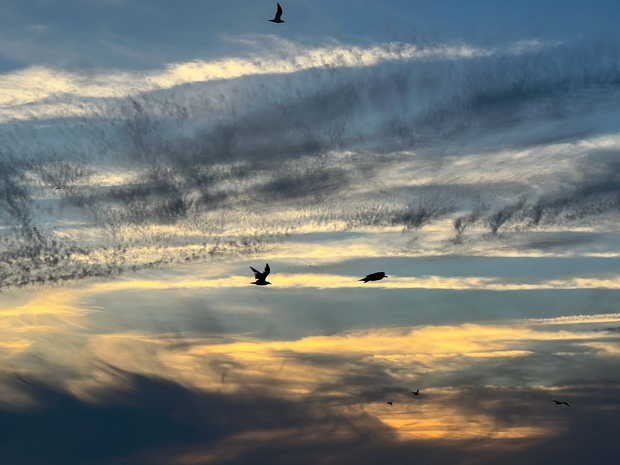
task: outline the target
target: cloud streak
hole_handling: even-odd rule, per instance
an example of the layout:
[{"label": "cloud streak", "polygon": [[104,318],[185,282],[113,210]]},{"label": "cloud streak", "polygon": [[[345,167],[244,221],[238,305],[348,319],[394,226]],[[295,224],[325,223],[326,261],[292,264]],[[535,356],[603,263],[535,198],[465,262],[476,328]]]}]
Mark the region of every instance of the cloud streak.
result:
[{"label": "cloud streak", "polygon": [[279,51],[275,58],[271,50],[248,58],[231,58],[210,62],[199,60],[191,62],[170,64],[164,70],[141,73],[132,72],[96,73],[86,79],[83,74],[55,70],[40,66],[31,67],[23,70],[7,73],[0,77],[0,87],[3,91],[0,106],[10,106],[28,104],[59,96],[67,97],[96,98],[121,97],[139,92],[173,88],[182,84],[234,79],[246,76],[295,73],[314,68],[355,68],[375,66],[387,61],[402,60],[451,60],[532,53],[541,49],[559,45],[533,40],[513,43],[503,48],[486,49],[468,46],[443,45],[426,47],[398,42],[377,45],[365,48],[361,47],[342,45],[309,49],[291,42],[279,40]]}]

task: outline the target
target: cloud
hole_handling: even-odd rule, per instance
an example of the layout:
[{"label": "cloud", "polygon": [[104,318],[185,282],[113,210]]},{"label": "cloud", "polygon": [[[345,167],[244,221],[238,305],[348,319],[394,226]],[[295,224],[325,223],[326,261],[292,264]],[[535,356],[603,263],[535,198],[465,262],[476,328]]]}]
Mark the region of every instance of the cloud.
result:
[{"label": "cloud", "polygon": [[[585,330],[573,322],[571,326],[559,329],[522,323],[477,325],[473,324],[425,326],[408,328],[347,331],[327,336],[308,336],[293,340],[267,340],[241,335],[214,336],[209,340],[188,338],[184,345],[179,337],[163,338],[142,335],[138,332],[92,337],[91,346],[94,356],[108,363],[113,363],[125,370],[149,373],[174,379],[184,385],[219,391],[234,392],[248,388],[260,390],[266,388],[264,376],[269,378],[269,389],[278,392],[278,396],[293,399],[309,395],[336,396],[342,403],[376,402],[390,395],[400,399],[408,392],[406,386],[418,386],[424,390],[467,384],[481,385],[534,386],[566,383],[566,370],[572,365],[572,382],[618,381],[602,368],[614,362],[609,349],[617,350],[614,332],[596,332]],[[77,379],[74,384],[76,389],[84,383]],[[594,320],[588,320],[580,325],[590,325]]]},{"label": "cloud", "polygon": [[[415,458],[424,463],[580,462],[617,456],[618,447],[608,432],[617,430],[618,398],[616,309],[618,240],[619,67],[617,41],[516,42],[482,47],[479,43],[426,41],[308,46],[280,38],[246,35],[254,52],[206,60],[192,48],[167,67],[137,71],[100,70],[77,54],[63,67],[36,66],[0,75],[0,260],[1,306],[0,457],[4,462],[215,463],[397,463]],[[153,61],[164,49],[144,57],[140,45],[121,34],[92,34],[103,53]],[[274,269],[274,287],[254,289],[248,267],[269,262]],[[139,19],[158,32],[157,19],[184,26],[155,5]],[[0,41],[17,53],[42,53],[31,30],[29,41]],[[365,273],[384,269],[390,278],[365,285],[357,281]],[[532,320],[455,323],[501,317],[540,316]],[[48,32],[51,61],[65,54],[50,48],[63,23]],[[571,409],[546,402],[554,398],[570,401]],[[80,281],[77,289],[60,286]]]},{"label": "cloud", "polygon": [[[444,60],[467,59],[497,55],[519,55],[555,45],[534,41],[517,42],[503,49],[482,49],[464,45],[460,46],[444,45],[423,48],[417,45],[400,43],[390,43],[367,47],[340,45],[316,48],[307,48],[285,40],[279,41],[280,53],[275,59],[272,54],[264,52],[248,58],[231,58],[210,62],[200,60],[184,63],[169,64],[165,70],[158,70],[147,73],[119,72],[98,74],[86,81],[78,74],[60,71],[40,66],[35,66],[22,70],[3,74],[0,85],[5,90],[0,105],[18,105],[47,99],[60,93],[72,97],[88,97],[93,98],[120,97],[133,93],[172,88],[183,84],[240,78],[245,76],[295,73],[312,68],[356,68],[374,66],[383,62],[397,60]],[[42,26],[34,26],[38,32]]]},{"label": "cloud", "polygon": [[[36,295],[31,304],[25,304],[23,296],[15,296],[13,305],[5,300],[0,327],[5,343],[0,349],[6,371],[1,381],[0,425],[11,425],[3,437],[2,459],[14,463],[38,461],[45,453],[60,463],[83,463],[94,459],[132,463],[261,463],[268,448],[272,463],[287,463],[294,454],[310,463],[337,450],[345,464],[360,452],[378,463],[383,452],[391,450],[396,460],[420,451],[431,460],[457,463],[462,454],[478,455],[480,446],[502,458],[517,440],[521,449],[535,448],[541,442],[552,444],[578,433],[580,423],[601,421],[613,427],[618,385],[615,369],[618,335],[612,331],[591,331],[592,327],[613,326],[619,319],[617,314],[587,315],[551,319],[388,328],[369,328],[324,335],[264,339],[245,333],[239,334],[203,300],[182,293],[185,299],[174,301],[139,282],[94,283],[75,291],[57,289]],[[138,288],[148,292],[112,296],[113,305],[100,298],[109,290],[127,291]],[[547,401],[556,398],[568,401],[578,413],[565,412]],[[135,321],[144,317],[144,309],[153,309],[152,328]],[[26,431],[34,432],[38,447],[25,450]],[[68,435],[81,447],[65,448]],[[225,273],[225,265],[216,265],[214,272]],[[39,429],[51,429],[50,434],[38,436]],[[420,396],[409,396],[409,391],[419,388]],[[156,303],[166,308],[157,314]],[[198,316],[184,324],[194,311]]]},{"label": "cloud", "polygon": [[610,314],[584,315],[565,316],[553,318],[528,319],[523,322],[535,324],[572,324],[608,322],[616,321],[620,316],[620,314],[614,313]]},{"label": "cloud", "polygon": [[[111,277],[139,269],[203,262],[228,254],[272,251],[307,232],[400,231],[405,235],[382,247],[387,255],[452,254],[557,255],[575,253],[614,256],[614,234],[575,245],[561,235],[579,231],[600,234],[608,231],[618,211],[614,154],[618,149],[617,127],[610,123],[618,93],[613,83],[618,71],[612,41],[593,49],[589,43],[551,44],[535,42],[485,50],[471,46],[396,44],[310,48],[289,43],[285,56],[171,65],[169,69],[142,76],[128,72],[95,73],[92,79],[70,72],[39,67],[3,75],[6,115],[15,122],[3,126],[2,150],[5,154],[3,220],[10,229],[4,239],[3,284],[8,287],[65,282],[95,277]],[[39,113],[44,106],[53,113]]]},{"label": "cloud", "polygon": [[[620,289],[620,279],[614,275],[608,278],[572,278],[544,280],[534,283],[507,282],[506,278],[425,276],[421,278],[409,277],[397,277],[391,276],[383,282],[371,283],[373,287],[383,289],[438,289],[471,290],[477,289],[495,291],[550,289]],[[300,274],[290,275],[286,273],[279,273],[277,277],[277,288],[310,288],[329,289],[352,288],[367,288],[371,285],[364,286],[355,278],[325,274]],[[148,281],[138,281],[126,282],[121,286],[139,289],[143,286],[149,288],[179,289],[208,288],[247,287],[249,278],[245,276],[236,276],[228,278],[208,279],[193,279],[178,281],[172,281],[156,283]],[[272,278],[276,282],[276,277]]]},{"label": "cloud", "polygon": [[[86,400],[37,380],[20,377],[4,378],[3,383],[21,389],[33,402],[28,408],[0,408],[0,425],[6,425],[0,456],[11,463],[28,463],[45,460],[51,463],[83,463],[94,460],[110,463],[289,463],[294,456],[297,463],[311,464],[327,455],[342,463],[382,463],[387,457],[396,463],[413,455],[438,463],[467,463],[479,459],[482,450],[491,464],[499,458],[514,460],[514,454],[527,455],[532,463],[548,463],[551,450],[562,455],[566,463],[580,463],[571,458],[573,449],[578,448],[577,458],[582,459],[585,452],[612,456],[617,449],[613,441],[600,442],[602,434],[617,423],[617,386],[596,384],[550,388],[523,388],[476,386],[423,390],[415,400],[392,394],[394,405],[390,408],[382,402],[373,402],[361,408],[310,396],[300,400],[273,398],[269,389],[259,392],[249,389],[230,394],[191,389],[156,376],[146,376],[107,367],[106,371],[123,382],[115,389],[96,388]],[[570,401],[572,409],[561,409],[547,402],[551,397]],[[66,448],[67,433],[78,446]],[[585,433],[581,427],[585,424],[590,426]]]},{"label": "cloud", "polygon": [[[185,455],[198,448],[218,448],[217,442],[227,438],[230,442],[242,444],[253,437],[283,439],[288,436],[296,442],[300,434],[323,435],[331,430],[335,437],[344,436],[335,442],[345,444],[351,440],[361,441],[364,437],[381,435],[389,438],[390,432],[360,415],[355,426],[342,415],[328,413],[313,417],[310,406],[288,402],[247,392],[235,396],[212,394],[186,389],[173,382],[129,373],[116,372],[125,379],[126,387],[113,391],[99,391],[94,401],[82,401],[63,391],[36,381],[14,379],[9,382],[17,385],[33,399],[35,406],[25,411],[0,410],[0,424],[13,426],[3,434],[1,458],[10,463],[24,463],[44,460],[50,463],[82,463],[94,460],[104,460],[110,463],[122,459],[135,463],[144,460],[154,463],[171,463],[177,454]],[[66,435],[69,431],[76,447],[66,447]],[[234,459],[238,454],[222,454],[227,460]],[[38,447],[26,447],[34,439]]]}]

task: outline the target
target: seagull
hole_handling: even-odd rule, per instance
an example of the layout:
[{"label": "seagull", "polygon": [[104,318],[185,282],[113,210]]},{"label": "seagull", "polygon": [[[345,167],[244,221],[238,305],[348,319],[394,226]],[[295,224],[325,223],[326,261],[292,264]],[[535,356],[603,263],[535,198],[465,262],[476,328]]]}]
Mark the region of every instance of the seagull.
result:
[{"label": "seagull", "polygon": [[552,400],[547,402],[554,402],[557,404],[555,405],[560,405],[564,404],[568,406],[569,408],[570,406],[567,402],[563,402],[555,400]]},{"label": "seagull", "polygon": [[419,389],[415,391],[412,391],[410,392],[417,396],[418,394],[419,396]]},{"label": "seagull", "polygon": [[281,17],[283,12],[282,8],[278,2],[277,5],[277,10],[274,19],[268,21],[278,23],[285,23],[285,21],[281,20]]},{"label": "seagull", "polygon": [[64,190],[60,187],[55,187],[54,190],[55,191],[60,190]]},{"label": "seagull", "polygon": [[382,279],[386,277],[389,277],[383,272],[376,272],[366,276],[366,277],[359,280],[360,281],[364,281],[365,284],[369,281],[377,281]]},{"label": "seagull", "polygon": [[387,402],[388,405],[393,405],[393,403],[391,402]]},{"label": "seagull", "polygon": [[266,277],[270,274],[270,268],[268,264],[266,263],[265,269],[262,273],[257,270],[251,266],[250,267],[254,273],[256,281],[251,284],[260,285],[267,285],[271,284],[270,282],[266,281]]}]

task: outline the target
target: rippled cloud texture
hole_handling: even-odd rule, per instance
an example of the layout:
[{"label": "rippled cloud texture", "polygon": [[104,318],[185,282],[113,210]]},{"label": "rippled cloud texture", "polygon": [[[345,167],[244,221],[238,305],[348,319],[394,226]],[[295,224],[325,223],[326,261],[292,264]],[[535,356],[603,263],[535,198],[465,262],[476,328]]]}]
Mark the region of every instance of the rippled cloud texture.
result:
[{"label": "rippled cloud texture", "polygon": [[[614,1],[505,5],[496,2],[329,2],[283,4],[285,25],[270,24],[276,2],[169,2],[129,0],[4,3],[0,16],[0,336],[0,461],[8,463],[314,464],[321,463],[468,463],[615,463],[619,412],[620,296],[620,38],[616,32],[620,8]],[[253,287],[250,266],[261,269],[270,263],[272,286]],[[383,270],[389,277],[365,284],[359,278]]]}]

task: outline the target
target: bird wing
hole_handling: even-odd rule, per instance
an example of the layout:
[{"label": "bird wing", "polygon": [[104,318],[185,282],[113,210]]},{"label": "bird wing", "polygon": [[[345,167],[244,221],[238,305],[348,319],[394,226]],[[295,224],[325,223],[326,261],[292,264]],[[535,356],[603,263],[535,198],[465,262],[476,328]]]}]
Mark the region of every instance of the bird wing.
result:
[{"label": "bird wing", "polygon": [[262,273],[257,270],[251,266],[250,267],[254,273],[256,279],[259,280],[263,279],[263,277]]},{"label": "bird wing", "polygon": [[280,20],[281,16],[283,12],[282,8],[278,2],[277,5],[277,11],[274,19],[276,20]]},{"label": "bird wing", "polygon": [[270,268],[268,264],[266,262],[265,268],[262,274],[262,278],[265,279],[270,273]]},{"label": "bird wing", "polygon": [[566,402],[561,402],[561,403],[565,404],[570,407],[570,405]]}]

